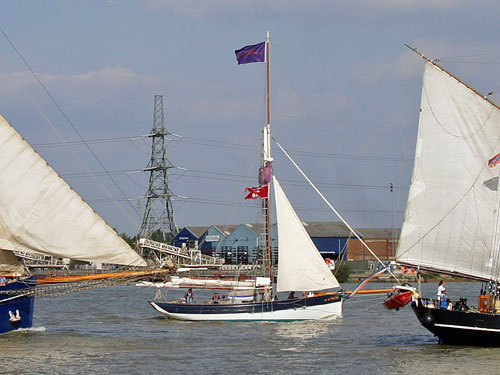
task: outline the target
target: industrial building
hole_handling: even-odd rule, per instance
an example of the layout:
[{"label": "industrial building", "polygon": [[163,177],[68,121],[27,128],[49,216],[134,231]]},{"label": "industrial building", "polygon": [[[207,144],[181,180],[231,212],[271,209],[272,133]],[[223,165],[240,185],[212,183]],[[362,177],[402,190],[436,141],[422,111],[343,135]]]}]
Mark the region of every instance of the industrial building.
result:
[{"label": "industrial building", "polygon": [[[223,258],[226,264],[250,264],[257,263],[262,257],[263,244],[259,244],[260,224],[250,223],[245,223],[238,225],[226,225],[196,226],[185,227],[172,239],[172,245],[179,247],[199,248],[203,254]],[[372,255],[350,231],[342,222],[303,222],[304,227],[321,254],[324,258],[348,260],[375,260]],[[399,236],[399,229],[383,228],[357,228],[357,233],[363,240],[381,260],[392,260]],[[277,263],[277,227],[275,223],[271,231],[271,243],[273,263]]]}]

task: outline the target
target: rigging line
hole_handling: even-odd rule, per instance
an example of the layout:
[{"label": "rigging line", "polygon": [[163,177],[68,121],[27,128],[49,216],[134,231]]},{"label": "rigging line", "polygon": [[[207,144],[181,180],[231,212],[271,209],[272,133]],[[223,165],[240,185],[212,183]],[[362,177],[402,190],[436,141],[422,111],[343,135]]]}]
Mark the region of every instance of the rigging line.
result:
[{"label": "rigging line", "polygon": [[[320,196],[323,200],[337,216],[347,227],[355,236],[370,252],[376,259],[380,264],[386,267],[386,264],[381,261],[380,259],[362,239],[357,233],[345,220],[340,214],[328,201],[312,182],[305,174],[279,143],[278,143],[274,137],[273,138],[277,145],[292,163]],[[392,273],[390,269],[388,271],[399,283],[399,279]]]},{"label": "rigging line", "polygon": [[[45,92],[72,128],[101,167],[107,174],[107,169],[92,149],[79,132],[76,127],[59,104],[51,94],[35,72],[1,27],[0,26],[0,31],[30,71]],[[111,175],[107,175],[111,180],[117,189],[119,190],[123,197],[126,197],[125,193]],[[127,211],[117,204],[118,207],[123,211],[126,216],[130,218],[134,225],[138,226],[138,222],[134,221]],[[56,129],[54,125],[49,120],[49,124],[59,137],[64,141],[64,139],[60,133]],[[96,179],[97,183],[106,193],[112,197],[111,193]],[[129,203],[129,205],[139,218],[141,218],[141,216],[134,206]],[[83,163],[78,157],[77,159]],[[47,120],[49,119],[45,116],[44,116]]]},{"label": "rigging line", "polygon": [[35,143],[32,145],[39,148],[50,147],[67,146],[74,145],[78,145],[86,143],[89,144],[110,143],[115,142],[126,142],[133,141],[131,142],[137,141],[143,138],[148,138],[145,136],[132,136],[128,137],[116,137],[96,139],[89,139],[82,141],[69,141],[59,142],[39,143]]},{"label": "rigging line", "polygon": [[[24,93],[26,97],[30,100],[33,106],[37,111],[42,118],[48,125],[51,129],[60,139],[64,141],[64,139],[55,127],[54,125],[39,106],[31,95],[27,91],[23,85],[11,74],[11,76],[19,85],[19,86]],[[73,149],[69,148],[69,150],[75,159],[80,163],[82,167],[88,171],[95,181],[107,194],[110,198],[111,201],[115,201],[116,204],[116,200],[111,194],[100,182],[97,177],[92,175],[92,173],[88,167],[78,156]],[[125,214],[134,224],[134,225],[138,225],[130,216],[120,205],[116,205],[120,210],[122,210]],[[7,68],[7,70],[12,71],[4,59],[0,56],[0,59]],[[79,195],[78,195],[82,200],[88,204],[90,201],[84,199]],[[30,145],[34,152],[38,153]],[[94,212],[96,211],[93,208],[89,206]],[[56,173],[54,169],[51,167],[52,170]],[[65,181],[66,185],[68,183]],[[73,190],[75,189],[69,187]]]},{"label": "rigging line", "polygon": [[485,56],[500,55],[500,52],[489,52],[487,53],[478,54],[466,55],[458,56],[454,56],[442,57],[435,60],[437,61],[441,61],[449,59],[463,58],[480,57]]},{"label": "rigging line", "polygon": [[[322,145],[324,150],[325,150],[335,164],[335,158],[330,152],[325,141],[325,137],[322,137],[320,132],[315,122],[309,112],[302,98],[298,92],[290,75],[286,67],[282,62],[278,52],[278,58],[284,70],[286,75],[289,80],[296,95],[304,111],[309,122],[315,130],[320,142]],[[361,200],[357,199],[353,191],[351,189],[350,193],[354,199],[355,204],[357,204],[361,209]],[[371,219],[368,215],[368,219],[371,223]],[[340,173],[342,174],[342,169],[340,169]]]},{"label": "rigging line", "polygon": [[481,131],[486,126],[496,107],[492,104],[491,109],[488,115],[476,130],[469,134],[462,135],[453,133],[449,130],[444,125],[437,116],[430,101],[429,95],[424,85],[423,89],[425,98],[428,105],[431,113],[433,117],[441,129],[452,137],[464,140],[471,138]]}]

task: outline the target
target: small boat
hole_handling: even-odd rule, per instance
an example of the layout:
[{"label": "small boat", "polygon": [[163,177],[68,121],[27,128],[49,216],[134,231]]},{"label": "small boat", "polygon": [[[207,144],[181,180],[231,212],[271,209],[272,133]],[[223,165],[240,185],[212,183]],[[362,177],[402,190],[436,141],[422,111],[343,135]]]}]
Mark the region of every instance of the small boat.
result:
[{"label": "small boat", "polygon": [[386,308],[390,310],[393,309],[399,310],[401,308],[405,306],[412,301],[413,296],[415,288],[408,286],[394,286],[392,293],[391,291],[386,299],[383,303]]},{"label": "small boat", "polygon": [[500,107],[483,94],[475,90],[441,66],[415,49],[407,46],[425,59],[418,134],[413,172],[404,219],[396,255],[397,264],[417,268],[417,278],[420,270],[446,274],[485,282],[478,298],[478,308],[468,308],[465,300],[449,303],[430,298],[424,298],[418,289],[419,296],[410,304],[421,325],[438,337],[440,343],[464,345],[500,346],[500,275],[499,271],[500,243],[499,172],[497,165],[500,161]]}]

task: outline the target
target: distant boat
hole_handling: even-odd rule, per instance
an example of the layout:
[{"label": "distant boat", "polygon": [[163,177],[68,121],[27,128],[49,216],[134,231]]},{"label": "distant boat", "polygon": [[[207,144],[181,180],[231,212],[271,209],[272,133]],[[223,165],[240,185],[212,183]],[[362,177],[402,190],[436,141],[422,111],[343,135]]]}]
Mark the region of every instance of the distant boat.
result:
[{"label": "distant boat", "polygon": [[500,263],[500,219],[498,182],[500,167],[495,167],[500,160],[500,107],[453,75],[434,61],[427,58],[415,49],[411,48],[425,59],[419,125],[413,174],[396,259],[399,264],[416,268],[485,282],[479,296],[477,308],[469,307],[464,299],[453,296],[457,302],[453,303],[420,296],[412,303],[412,308],[421,324],[439,338],[440,343],[465,345],[500,346],[500,303],[499,299]]},{"label": "distant boat", "polygon": [[[263,201],[263,217],[265,217],[266,249],[267,268],[269,275],[249,293],[238,292],[229,300],[217,300],[212,303],[161,302],[155,301],[150,302],[153,307],[170,319],[202,321],[211,321],[220,320],[255,321],[268,320],[272,321],[291,320],[328,320],[342,317],[343,292],[333,290],[339,288],[339,284],[332,272],[318,251],[287,198],[276,176],[272,176],[276,209],[278,233],[278,257],[277,292],[291,292],[288,299],[276,300],[271,295],[272,287],[269,214],[270,206],[268,191],[271,180],[271,134],[269,108],[268,104],[268,123],[263,130],[262,166],[260,170],[259,179],[260,186],[249,191],[248,199],[259,198]],[[262,43],[243,48],[244,56],[251,56],[252,60],[246,62],[264,61],[263,57],[257,61],[260,52],[255,48],[263,48]],[[266,42],[267,59],[268,97],[269,105],[269,35]],[[295,296],[295,291],[301,295]]]},{"label": "distant boat", "polygon": [[121,278],[136,278],[153,273],[149,270],[80,276],[68,276],[38,279],[29,275],[15,255],[14,251],[42,254],[65,258],[131,266],[145,266],[146,262],[71,188],[21,136],[0,114],[0,277],[0,334],[21,328],[30,328],[32,324],[35,295],[40,292],[41,284],[47,293],[47,285]]}]

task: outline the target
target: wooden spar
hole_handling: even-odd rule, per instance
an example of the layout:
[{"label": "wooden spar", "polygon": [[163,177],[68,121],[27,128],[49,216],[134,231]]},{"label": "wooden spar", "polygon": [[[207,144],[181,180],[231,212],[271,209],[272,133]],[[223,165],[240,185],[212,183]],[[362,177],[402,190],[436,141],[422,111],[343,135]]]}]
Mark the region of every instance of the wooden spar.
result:
[{"label": "wooden spar", "polygon": [[158,269],[156,270],[136,271],[132,271],[109,273],[94,274],[84,275],[71,275],[51,277],[41,278],[37,278],[36,283],[37,284],[66,283],[87,281],[96,280],[112,279],[117,278],[138,277],[154,275],[171,273],[173,271],[170,269]]},{"label": "wooden spar", "polygon": [[[269,192],[268,197],[264,199],[265,221],[266,231],[265,229],[266,237],[265,241],[266,243],[266,255],[268,262],[267,266],[268,268],[268,275],[271,282],[273,281],[272,268],[271,245],[271,236],[270,231],[271,227],[270,220],[270,208]],[[266,90],[267,96],[266,100],[267,104],[267,117],[268,135],[270,132],[271,117],[270,112],[270,34],[268,30],[266,40]],[[271,159],[270,150],[270,139],[267,143],[268,150],[264,150],[269,154],[265,155],[263,153],[263,168],[265,168],[269,162],[265,160],[266,158]]]},{"label": "wooden spar", "polygon": [[[377,294],[388,293],[393,291],[392,287],[391,289],[379,289],[363,290],[357,291],[356,294]],[[352,293],[354,291],[346,291],[345,294],[348,295]]]},{"label": "wooden spar", "polygon": [[266,43],[266,66],[267,88],[267,124],[271,125],[270,104],[270,34],[268,30],[267,34]]},{"label": "wooden spar", "polygon": [[404,44],[407,48],[411,50],[428,62],[432,64],[441,70],[460,83],[488,102],[495,107],[500,110],[500,106],[489,99],[488,99],[487,95],[482,94],[459,78],[440,65],[435,62],[440,60],[434,60],[427,57],[423,54],[416,48],[412,47],[407,44]]}]

